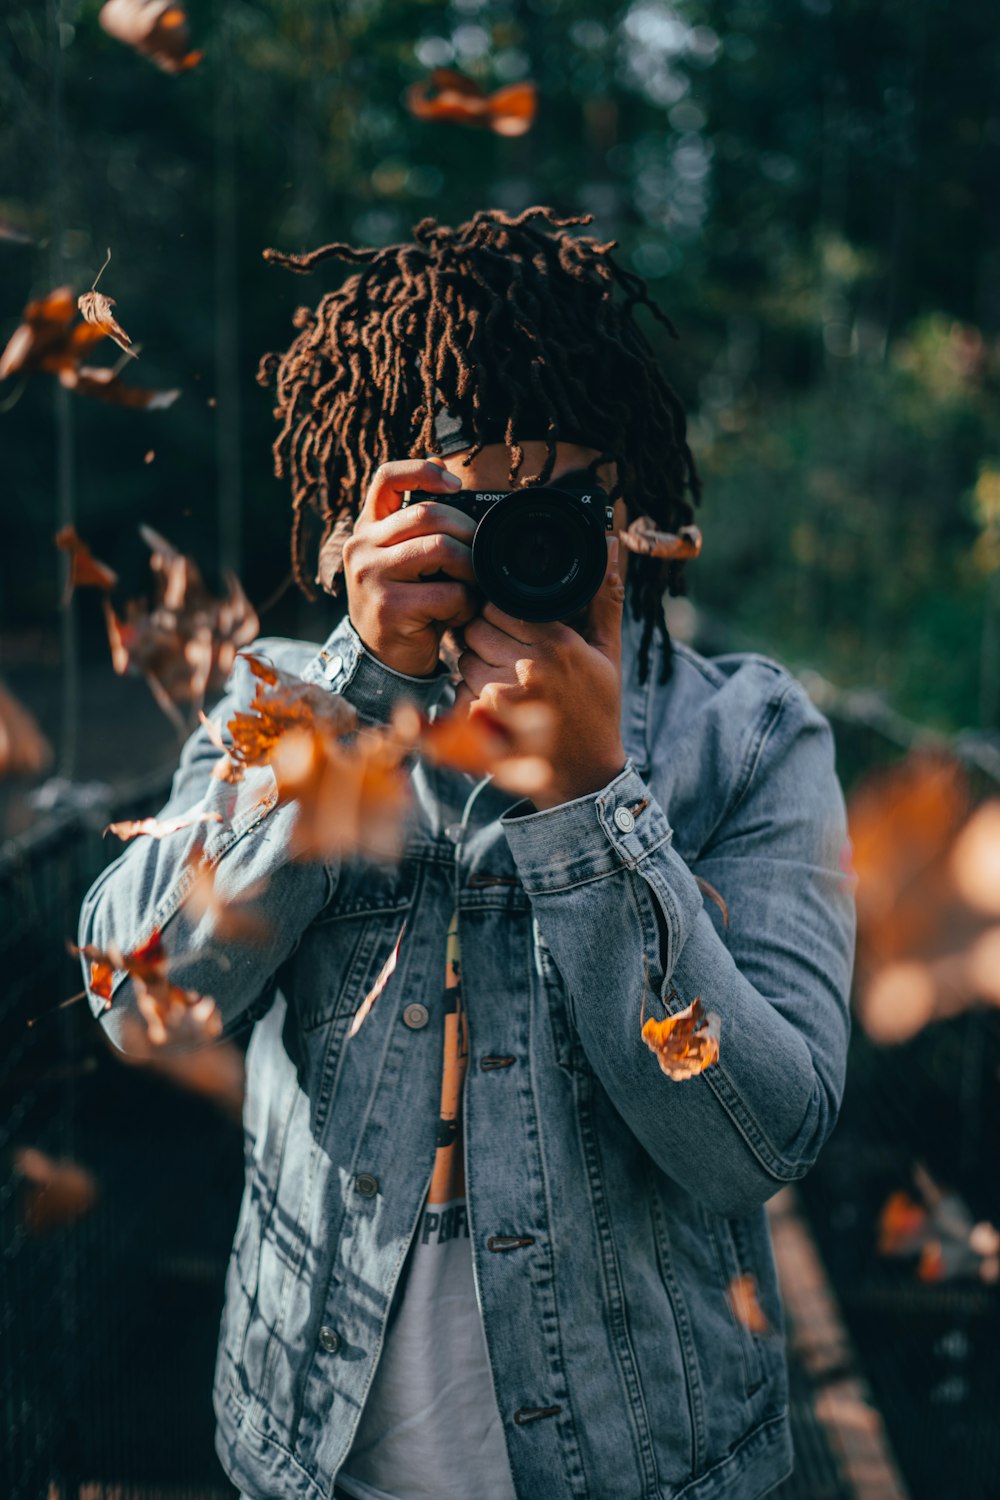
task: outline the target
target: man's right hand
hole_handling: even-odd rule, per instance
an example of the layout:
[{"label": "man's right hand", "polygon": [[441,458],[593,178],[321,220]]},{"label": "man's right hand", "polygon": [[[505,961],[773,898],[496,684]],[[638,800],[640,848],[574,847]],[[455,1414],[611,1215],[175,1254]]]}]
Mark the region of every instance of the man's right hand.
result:
[{"label": "man's right hand", "polygon": [[[477,523],[445,502],[462,487],[459,479],[433,460],[410,459],[382,464],[374,475],[353,533],[342,550],[350,620],[366,647],[384,664],[405,675],[430,676],[437,665],[441,638],[447,628],[468,624],[481,606],[472,566],[471,545]],[[405,491],[441,491],[443,503],[427,501],[399,510]],[[448,577],[429,581],[441,571]]]}]

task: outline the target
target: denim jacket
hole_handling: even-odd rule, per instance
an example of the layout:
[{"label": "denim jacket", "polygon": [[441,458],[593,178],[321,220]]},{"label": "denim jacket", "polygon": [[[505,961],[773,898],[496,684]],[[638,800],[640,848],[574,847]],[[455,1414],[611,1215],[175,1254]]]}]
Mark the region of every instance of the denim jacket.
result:
[{"label": "denim jacket", "polygon": [[[413,813],[400,862],[288,860],[295,805],[279,805],[272,771],[260,767],[235,788],[209,776],[218,753],[202,729],[184,747],[166,815],[198,807],[224,814],[161,840],[139,839],[94,884],[83,905],[80,942],[134,948],[160,926],[183,985],[216,997],[228,1032],[255,1020],[246,1062],[245,1189],[228,1272],[214,1388],[218,1454],[235,1485],[257,1500],[327,1500],[350,1447],[384,1339],[388,1311],[429,1183],[435,1153],[443,1027],[441,977],[447,925],[457,903],[471,1056],[464,1094],[465,1173],[477,1295],[514,1483],[521,1500],[754,1500],[791,1470],[782,1315],[763,1203],[810,1168],[835,1123],[844,1078],[854,926],[852,896],[840,862],[847,834],[829,727],[791,676],[753,654],[707,660],[680,645],[666,686],[654,642],[647,683],[637,681],[638,626],[626,611],[623,633],[623,771],[601,791],[541,812],[492,784],[413,760]],[[408,679],[373,658],[345,618],[324,645],[270,639],[252,649],[351,701],[365,722],[385,722],[400,697],[436,714],[453,701],[448,674]],[[640,1036],[642,1010],[660,1020],[698,998],[721,1018],[720,1060],[696,1078],[672,1082]],[[192,917],[184,903],[196,850],[214,860],[219,895],[249,900],[271,925],[263,948],[214,943],[210,916]],[[739,1275],[752,1275],[768,1332],[744,1326],[726,1291]],[[354,1037],[350,1025],[406,921],[396,969]],[[119,972],[103,1025],[114,1042],[133,1003],[129,977]],[[241,665],[212,717],[221,727],[252,693]],[[702,893],[696,874],[723,895],[729,916]]]}]

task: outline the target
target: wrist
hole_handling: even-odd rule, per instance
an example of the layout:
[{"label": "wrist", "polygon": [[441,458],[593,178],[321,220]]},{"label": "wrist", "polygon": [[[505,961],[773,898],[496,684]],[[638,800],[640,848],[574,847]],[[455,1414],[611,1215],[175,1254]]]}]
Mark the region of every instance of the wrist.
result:
[{"label": "wrist", "polygon": [[619,776],[625,768],[627,759],[623,748],[619,757],[614,757],[601,767],[596,767],[577,777],[555,781],[543,791],[532,797],[532,802],[540,812],[598,793]]},{"label": "wrist", "polygon": [[400,646],[394,642],[382,642],[374,635],[370,640],[367,632],[352,620],[355,631],[368,654],[383,666],[400,675],[420,679],[429,679],[438,674],[441,660],[437,646],[432,653],[425,649],[419,650]]}]

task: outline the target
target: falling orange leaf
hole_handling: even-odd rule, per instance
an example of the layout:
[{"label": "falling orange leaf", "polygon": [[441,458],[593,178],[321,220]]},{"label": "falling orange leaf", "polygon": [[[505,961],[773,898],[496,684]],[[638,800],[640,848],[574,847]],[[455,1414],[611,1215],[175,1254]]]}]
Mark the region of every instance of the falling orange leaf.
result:
[{"label": "falling orange leaf", "polygon": [[113,666],[119,676],[131,671],[144,676],[157,703],[181,733],[190,726],[178,705],[189,705],[197,714],[207,694],[221,687],[233,667],[238,650],[255,638],[259,630],[258,616],[234,574],[226,573],[227,595],[219,601],[209,593],[193,560],[183,555],[149,527],[141,527],[141,533],[151,549],[150,567],[154,578],[155,597],[152,605],[141,599],[128,602],[123,620],[105,600],[104,612]]},{"label": "falling orange leaf", "polygon": [[92,1174],[78,1164],[66,1159],[55,1160],[36,1148],[22,1147],[13,1152],[14,1170],[22,1180],[21,1219],[24,1230],[30,1234],[42,1234],[75,1222],[93,1207],[98,1197],[97,1183]]},{"label": "falling orange leaf", "polygon": [[100,330],[85,323],[72,327],[78,311],[72,287],[61,286],[40,299],[30,302],[23,311],[21,324],[14,332],[0,357],[0,380],[17,373],[25,375],[39,371],[57,373],[75,368],[83,354],[106,335]]},{"label": "falling orange leaf", "polygon": [[114,588],[118,581],[118,574],[107,565],[95,559],[88,545],[78,536],[75,526],[68,524],[57,532],[54,539],[58,548],[69,553],[71,564],[67,588],[67,598],[74,588],[90,586],[108,591]]},{"label": "falling orange leaf", "polygon": [[208,919],[212,928],[212,938],[220,942],[254,944],[263,944],[272,933],[272,924],[255,910],[254,903],[265,888],[265,882],[260,882],[244,893],[238,901],[227,902],[220,898],[215,888],[215,868],[204,862],[196,870],[194,879],[182,901],[189,915],[197,921]]},{"label": "falling orange leaf", "polygon": [[107,0],[98,15],[101,26],[108,34],[130,46],[165,72],[175,74],[193,67],[203,59],[203,51],[190,50],[190,30],[186,11],[173,0]]},{"label": "falling orange leaf", "polygon": [[32,715],[0,684],[0,775],[35,775],[51,763],[53,750]]},{"label": "falling orange leaf", "polygon": [[910,1253],[918,1248],[926,1231],[928,1220],[927,1209],[904,1190],[896,1190],[889,1196],[880,1212],[877,1229],[877,1250],[879,1254],[889,1256]]},{"label": "falling orange leaf", "polygon": [[719,909],[722,915],[724,928],[729,928],[729,913],[728,906],[721,894],[713,885],[699,876],[695,876],[695,881],[704,896],[711,900]]},{"label": "falling orange leaf", "polygon": [[696,1076],[719,1060],[721,1023],[718,1015],[703,1010],[700,998],[696,997],[688,1007],[661,1021],[650,1018],[642,1025],[641,1036],[656,1057],[662,1071],[674,1081],[683,1081]]},{"label": "falling orange leaf", "polygon": [[113,1052],[116,1060],[129,1065],[149,1068],[175,1085],[206,1098],[234,1123],[241,1122],[245,1082],[244,1056],[240,1047],[228,1040],[182,1052],[165,1051],[152,1043],[145,1026],[131,1015],[123,1018],[121,1046]]},{"label": "falling orange leaf", "polygon": [[661,531],[650,517],[644,515],[637,518],[626,528],[619,533],[620,540],[629,550],[637,554],[675,561],[695,559],[701,554],[703,541],[702,534],[697,526],[691,525],[680,528],[676,534]]},{"label": "falling orange leaf", "polygon": [[170,407],[182,393],[179,389],[157,390],[127,385],[121,381],[118,369],[80,366],[61,370],[58,377],[62,385],[80,395],[84,395],[114,405],[143,410],[161,410]]},{"label": "falling orange leaf", "polygon": [[[299,813],[291,846],[298,858],[329,858],[362,849],[388,859],[398,854],[409,793],[402,765],[408,749],[388,730],[358,727],[355,711],[340,697],[251,656],[244,657],[257,680],[254,698],[248,709],[238,711],[227,725],[233,743],[228,756],[240,766],[269,765],[274,775],[280,803],[297,803]],[[340,736],[356,730],[355,739],[348,745]]]},{"label": "falling orange leaf", "polygon": [[106,259],[94,282],[90,291],[78,297],[78,308],[86,322],[98,328],[102,333],[111,338],[127,353],[133,358],[137,357],[130,347],[132,341],[130,337],[118,323],[111,310],[115,303],[114,299],[96,291],[96,285],[111,258],[111,251],[109,247]]},{"label": "falling orange leaf", "polygon": [[519,82],[503,87],[488,96],[478,83],[455,70],[440,68],[432,71],[429,77],[411,85],[406,94],[407,105],[411,113],[419,119],[439,120],[487,128],[498,134],[509,137],[522,135],[531,128],[537,109],[537,88],[532,82]]},{"label": "falling orange leaf", "polygon": [[114,971],[124,970],[131,977],[136,1005],[145,1022],[149,1043],[158,1047],[168,1043],[197,1044],[217,1037],[222,1030],[222,1019],[214,1000],[174,984],[168,976],[169,962],[159,929],[154,929],[147,941],[126,955],[115,943],[103,950],[91,945],[70,950],[90,961],[90,990],[105,1002],[105,1009],[112,1007],[111,978]]},{"label": "falling orange leaf", "polygon": [[124,841],[142,835],[149,836],[157,840],[200,822],[212,822],[219,823],[223,821],[221,814],[214,812],[202,812],[197,814],[185,815],[161,821],[154,817],[108,824],[103,831],[102,837],[111,832]]},{"label": "falling orange leaf", "polygon": [[770,1332],[770,1325],[760,1305],[756,1280],[752,1273],[743,1273],[730,1280],[727,1290],[727,1296],[733,1315],[740,1324],[752,1333],[762,1335]]},{"label": "falling orange leaf", "polygon": [[993,917],[1000,917],[1000,798],[992,798],[976,808],[956,837],[949,855],[949,873],[957,891],[972,909]]},{"label": "falling orange leaf", "polygon": [[508,706],[501,718],[474,704],[468,713],[454,712],[430,722],[422,720],[416,740],[420,751],[431,763],[476,776],[491,774],[495,785],[528,798],[547,788],[553,778],[550,757],[555,719],[549,706],[536,701]]}]

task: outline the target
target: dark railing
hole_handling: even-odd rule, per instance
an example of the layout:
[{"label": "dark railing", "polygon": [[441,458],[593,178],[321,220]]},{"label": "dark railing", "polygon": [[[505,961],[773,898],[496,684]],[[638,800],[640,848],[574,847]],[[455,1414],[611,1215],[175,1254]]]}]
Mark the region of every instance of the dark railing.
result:
[{"label": "dark railing", "polygon": [[[215,1458],[209,1394],[223,1278],[242,1182],[240,1127],[204,1100],[112,1055],[84,1003],[52,1009],[81,986],[79,965],[67,952],[83,892],[113,854],[98,831],[108,819],[145,815],[163,803],[167,780],[161,776],[118,796],[112,809],[63,813],[0,851],[0,1402],[0,1495],[10,1500],[74,1500],[96,1484],[124,1486],[123,1495],[231,1496]],[[902,1048],[875,1048],[855,1026],[847,1092],[838,1130],[803,1189],[806,1206],[862,1362],[915,1499],[994,1495],[1000,1467],[1000,1322],[998,1288],[971,1281],[924,1286],[907,1263],[877,1257],[873,1230],[887,1193],[906,1184],[915,1159],[963,1195],[977,1217],[1000,1223],[1000,1180],[993,1165],[1000,1140],[1000,1014],[977,1011],[930,1027]],[[837,732],[842,779],[849,786],[863,769],[901,755],[914,734],[870,700],[841,700],[812,682]],[[79,1165],[94,1176],[98,1196],[87,1212],[46,1229],[31,1216],[31,1187],[15,1156],[25,1146]],[[793,1369],[793,1418],[802,1467],[781,1500],[842,1497],[833,1464],[824,1478],[808,1382]],[[993,778],[993,747],[971,741],[965,757],[985,786]]]},{"label": "dark railing", "polygon": [[[97,1480],[141,1487],[143,1496],[161,1495],[232,1494],[214,1457],[210,1386],[222,1282],[242,1183],[242,1141],[239,1126],[201,1099],[183,1094],[142,1068],[124,1065],[112,1055],[85,1002],[51,1008],[81,988],[81,966],[67,952],[83,893],[118,849],[102,842],[99,829],[109,818],[145,815],[164,802],[167,780],[161,775],[119,796],[112,808],[58,814],[0,851],[0,1149],[0,1494],[7,1500],[74,1500]],[[97,1198],[74,1220],[74,1201],[82,1208],[89,1189],[76,1183],[33,1200],[31,1174],[18,1167],[18,1151],[27,1147],[55,1162],[72,1162],[91,1175]]]}]

